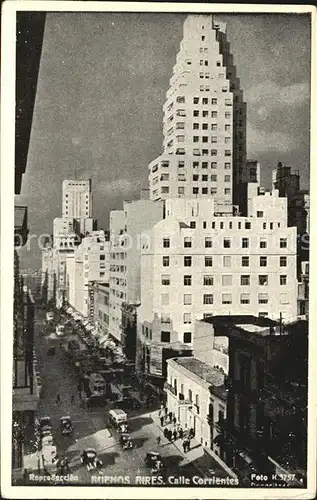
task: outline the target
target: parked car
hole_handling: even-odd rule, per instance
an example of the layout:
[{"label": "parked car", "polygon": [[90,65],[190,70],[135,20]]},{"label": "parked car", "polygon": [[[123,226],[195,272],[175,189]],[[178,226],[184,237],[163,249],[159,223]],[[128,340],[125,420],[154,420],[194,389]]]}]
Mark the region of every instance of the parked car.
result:
[{"label": "parked car", "polygon": [[65,416],[60,418],[60,430],[62,435],[71,435],[73,431],[73,427],[72,423],[71,418],[70,416]]},{"label": "parked car", "polygon": [[54,318],[54,313],[50,311],[46,313],[46,321],[50,323],[53,322]]},{"label": "parked car", "polygon": [[51,431],[52,427],[51,418],[48,416],[46,416],[39,419],[39,425],[41,430],[45,428],[49,428]]}]

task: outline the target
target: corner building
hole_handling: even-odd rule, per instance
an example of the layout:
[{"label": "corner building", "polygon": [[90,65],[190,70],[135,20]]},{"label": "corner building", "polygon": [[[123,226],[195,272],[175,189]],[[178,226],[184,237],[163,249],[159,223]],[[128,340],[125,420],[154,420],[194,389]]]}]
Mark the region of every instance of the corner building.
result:
[{"label": "corner building", "polygon": [[[192,341],[194,321],[214,315],[229,315],[239,314],[260,316],[288,320],[296,318],[297,312],[296,299],[297,295],[296,262],[296,228],[287,227],[287,201],[275,192],[253,197],[249,217],[231,216],[214,216],[213,199],[186,200],[176,199],[166,201],[166,218],[155,225],[145,239],[148,243],[141,249],[141,303],[138,313],[138,339],[147,346],[168,345],[178,342],[191,345]],[[151,332],[150,339],[143,333],[147,330]]]},{"label": "corner building", "polygon": [[205,197],[213,197],[215,201],[215,210],[219,212],[232,212],[232,204],[239,205],[242,189],[247,180],[246,167],[246,108],[230,49],[226,36],[226,25],[215,21],[211,15],[191,15],[185,20],[183,35],[163,109],[164,113],[163,124],[163,153],[149,164],[150,199],[155,200],[182,197],[190,198]]}]

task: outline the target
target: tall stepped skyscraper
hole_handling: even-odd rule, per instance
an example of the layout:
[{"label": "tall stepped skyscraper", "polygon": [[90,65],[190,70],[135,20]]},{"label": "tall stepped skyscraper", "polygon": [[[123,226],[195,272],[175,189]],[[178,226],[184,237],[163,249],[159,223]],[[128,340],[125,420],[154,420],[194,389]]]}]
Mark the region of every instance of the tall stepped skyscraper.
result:
[{"label": "tall stepped skyscraper", "polygon": [[163,109],[164,113],[163,124],[163,153],[149,164],[150,199],[155,200],[181,197],[192,198],[213,196],[215,201],[215,210],[219,212],[231,212],[233,205],[238,205],[244,191],[247,179],[246,170],[246,108],[230,49],[226,36],[226,25],[215,21],[211,15],[189,15],[184,24],[183,35]]}]

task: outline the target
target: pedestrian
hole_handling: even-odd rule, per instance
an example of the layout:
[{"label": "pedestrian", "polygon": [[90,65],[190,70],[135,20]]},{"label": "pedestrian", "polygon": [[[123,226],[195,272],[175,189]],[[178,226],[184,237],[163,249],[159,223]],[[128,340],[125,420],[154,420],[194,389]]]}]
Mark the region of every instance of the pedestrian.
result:
[{"label": "pedestrian", "polygon": [[73,394],[71,397],[71,404],[74,404],[75,402],[75,398]]},{"label": "pedestrian", "polygon": [[166,427],[165,426],[164,431],[163,433],[165,438],[168,438],[168,428]]},{"label": "pedestrian", "polygon": [[173,415],[171,411],[168,413],[170,424],[172,421],[172,419]]},{"label": "pedestrian", "polygon": [[176,425],[177,421],[176,416],[173,417],[173,421],[174,427]]},{"label": "pedestrian", "polygon": [[159,435],[157,438],[157,444],[160,445],[161,439],[161,438]]},{"label": "pedestrian", "polygon": [[56,404],[60,404],[61,402],[61,398],[59,392],[56,397]]},{"label": "pedestrian", "polygon": [[67,473],[70,473],[69,461],[67,457],[65,457],[64,462],[64,468],[65,468]]},{"label": "pedestrian", "polygon": [[164,424],[164,418],[162,415],[160,418],[161,425],[163,428]]},{"label": "pedestrian", "polygon": [[173,432],[173,438],[175,442],[177,439],[177,432],[175,428]]},{"label": "pedestrian", "polygon": [[167,418],[168,410],[167,406],[166,405],[164,408],[165,415]]},{"label": "pedestrian", "polygon": [[173,435],[171,430],[169,430],[168,433],[168,439],[171,443],[172,439],[172,435]]},{"label": "pedestrian", "polygon": [[182,446],[185,454],[186,452],[186,440],[184,440],[182,444]]},{"label": "pedestrian", "polygon": [[179,433],[179,438],[182,439],[183,439],[184,432],[182,428],[180,426]]}]

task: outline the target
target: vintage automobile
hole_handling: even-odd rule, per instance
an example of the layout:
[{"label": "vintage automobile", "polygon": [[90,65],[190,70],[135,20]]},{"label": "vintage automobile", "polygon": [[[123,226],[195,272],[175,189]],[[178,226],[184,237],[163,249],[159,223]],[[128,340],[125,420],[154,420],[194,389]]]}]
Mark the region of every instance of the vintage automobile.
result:
[{"label": "vintage automobile", "polygon": [[123,450],[132,449],[133,447],[133,445],[130,434],[126,433],[122,433],[120,436],[120,443],[123,449]]},{"label": "vintage automobile", "polygon": [[54,446],[54,440],[52,434],[45,434],[41,439],[41,445],[42,449],[48,446]]},{"label": "vintage automobile", "polygon": [[56,350],[55,346],[50,346],[47,351],[47,355],[50,356],[51,356],[55,355],[56,351]]},{"label": "vintage automobile", "polygon": [[145,463],[147,467],[151,468],[152,473],[153,472],[158,472],[162,471],[163,467],[163,465],[162,458],[160,454],[156,452],[148,452],[145,458]]},{"label": "vintage automobile", "polygon": [[129,432],[130,430],[129,426],[127,422],[123,422],[125,423],[120,423],[118,426],[118,427],[117,431],[118,429],[119,434],[125,434]]},{"label": "vintage automobile", "polygon": [[52,431],[52,427],[51,418],[47,416],[39,419],[39,428],[41,437],[45,436],[46,435],[51,435]]},{"label": "vintage automobile", "polygon": [[93,448],[87,448],[82,452],[81,457],[81,462],[85,465],[86,465],[88,471],[95,469],[102,466],[102,461],[98,458],[96,450]]},{"label": "vintage automobile", "polygon": [[60,430],[62,435],[71,435],[73,431],[73,427],[72,423],[71,418],[70,416],[64,416],[60,418]]}]

